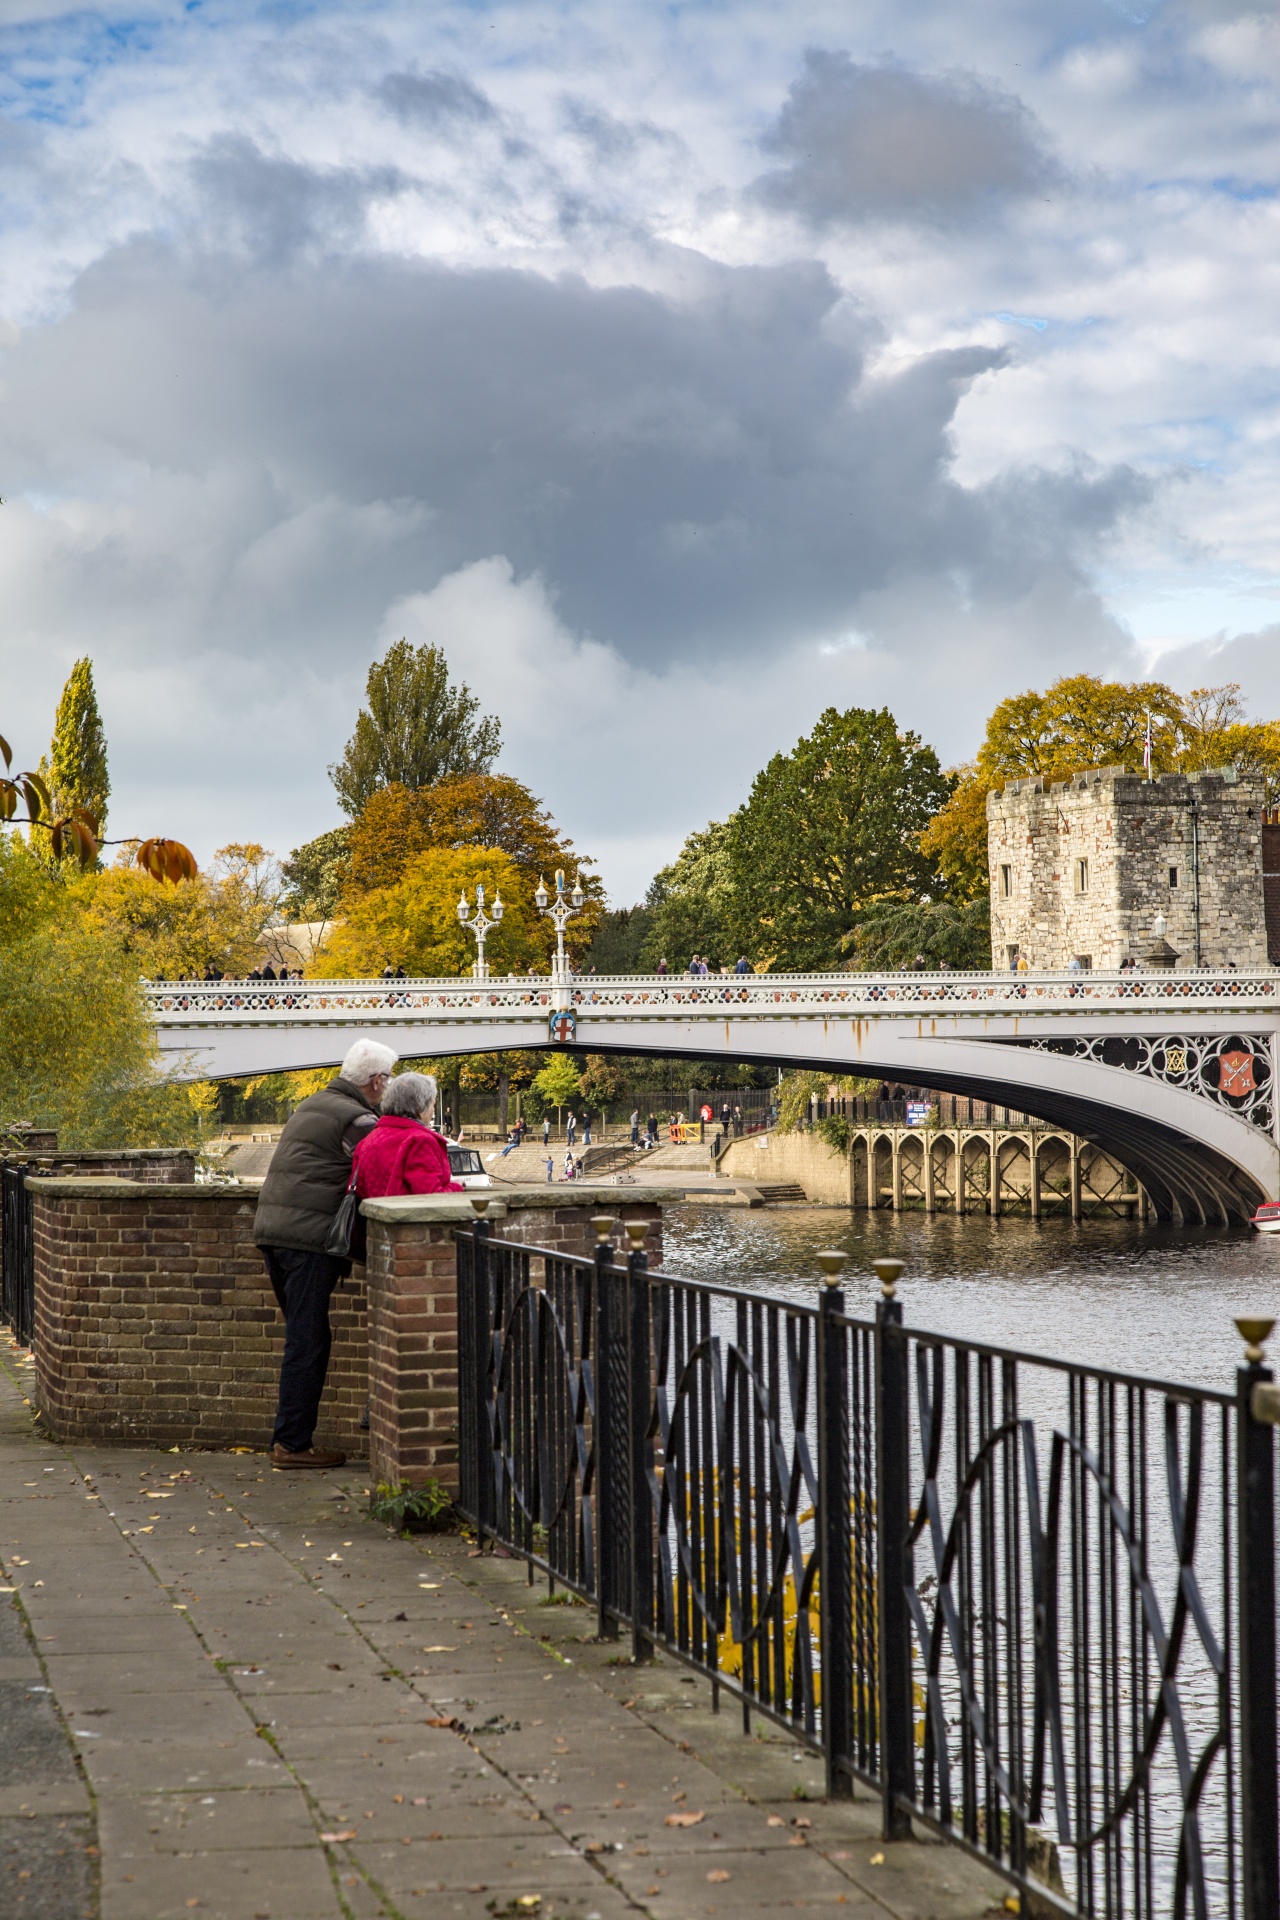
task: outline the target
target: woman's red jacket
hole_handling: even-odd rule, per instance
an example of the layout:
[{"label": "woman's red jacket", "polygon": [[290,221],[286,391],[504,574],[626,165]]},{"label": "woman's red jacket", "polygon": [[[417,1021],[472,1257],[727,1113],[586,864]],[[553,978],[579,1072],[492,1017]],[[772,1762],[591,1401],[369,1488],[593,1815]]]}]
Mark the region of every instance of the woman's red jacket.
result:
[{"label": "woman's red jacket", "polygon": [[446,1144],[443,1137],[417,1120],[403,1116],[382,1115],[376,1125],[356,1147],[353,1158],[359,1196],[362,1200],[406,1193],[462,1192],[463,1184],[452,1180]]}]

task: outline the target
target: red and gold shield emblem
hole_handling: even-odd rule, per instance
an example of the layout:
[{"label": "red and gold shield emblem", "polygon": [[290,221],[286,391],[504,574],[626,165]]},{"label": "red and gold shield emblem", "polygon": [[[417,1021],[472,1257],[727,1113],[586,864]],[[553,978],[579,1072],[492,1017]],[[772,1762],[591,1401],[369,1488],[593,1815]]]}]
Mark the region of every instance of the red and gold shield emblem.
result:
[{"label": "red and gold shield emblem", "polygon": [[1222,1092],[1231,1097],[1242,1097],[1256,1091],[1253,1054],[1234,1050],[1219,1057],[1220,1072],[1219,1087]]}]

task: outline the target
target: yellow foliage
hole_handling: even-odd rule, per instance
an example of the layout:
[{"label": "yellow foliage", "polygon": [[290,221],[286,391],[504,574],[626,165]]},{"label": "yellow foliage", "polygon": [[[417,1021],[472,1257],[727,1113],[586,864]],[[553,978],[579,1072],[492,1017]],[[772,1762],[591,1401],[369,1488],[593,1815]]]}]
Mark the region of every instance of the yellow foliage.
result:
[{"label": "yellow foliage", "polygon": [[506,910],[501,924],[488,935],[486,956],[493,974],[523,970],[546,954],[546,936],[514,861],[507,854],[488,848],[436,848],[413,857],[398,884],[374,890],[353,903],[346,920],[336,929],[310,970],[317,977],[350,978],[379,974],[388,964],[420,977],[456,977],[470,972],[477,952],[472,932],[458,922],[457,907],[461,893],[474,905],[476,884],[485,885],[487,914],[500,893]]},{"label": "yellow foliage", "polygon": [[273,858],[260,845],[235,843],[219,850],[208,870],[174,884],[161,884],[132,864],[134,850],[126,845],[117,864],[106,872],[87,875],[76,884],[76,893],[90,924],[119,942],[136,960],[139,972],[149,977],[183,978],[201,974],[211,963],[229,975],[245,974],[253,967],[255,945],[276,912],[280,890],[279,872]]}]

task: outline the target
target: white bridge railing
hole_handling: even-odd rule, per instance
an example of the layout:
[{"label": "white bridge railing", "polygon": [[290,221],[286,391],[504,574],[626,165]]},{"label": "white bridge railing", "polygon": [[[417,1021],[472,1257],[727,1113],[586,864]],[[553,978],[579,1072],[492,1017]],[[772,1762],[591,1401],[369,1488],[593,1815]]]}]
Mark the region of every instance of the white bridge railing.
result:
[{"label": "white bridge railing", "polygon": [[554,1008],[572,1008],[581,1015],[700,1017],[856,1014],[969,1013],[1013,1014],[1069,1010],[1222,1009],[1224,1003],[1280,1011],[1280,972],[1199,971],[1028,974],[939,972],[638,976],[572,976],[568,982],[527,975],[501,979],[237,980],[148,983],[144,991],[157,1025],[168,1029],[209,1024],[341,1023],[369,1019],[538,1019]]}]

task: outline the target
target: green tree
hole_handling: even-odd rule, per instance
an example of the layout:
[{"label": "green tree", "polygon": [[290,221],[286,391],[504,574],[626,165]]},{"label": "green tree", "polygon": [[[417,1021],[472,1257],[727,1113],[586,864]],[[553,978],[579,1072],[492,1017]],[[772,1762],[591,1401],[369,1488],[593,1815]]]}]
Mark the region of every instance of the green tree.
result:
[{"label": "green tree", "polygon": [[77,890],[64,884],[14,835],[0,835],[0,1121],[27,1120],[38,1126],[55,1128],[66,1146],[170,1145],[196,1137],[198,1107],[184,1088],[162,1078],[154,1034],[144,1005],[136,957],[87,917]]},{"label": "green tree", "polygon": [[732,822],[712,822],[704,829],[689,835],[676,859],[656,875],[645,898],[649,921],[642,948],[644,971],[653,971],[662,958],[676,970],[686,967],[693,954],[707,955],[714,964],[731,963],[738,955],[731,951],[737,938],[737,905],[731,856]]},{"label": "green tree", "polygon": [[567,1052],[556,1052],[532,1082],[532,1087],[541,1098],[544,1110],[552,1107],[556,1108],[558,1125],[566,1106],[576,1103],[580,1098],[581,1065]]},{"label": "green tree", "polygon": [[69,816],[82,809],[96,818],[99,840],[104,832],[110,788],[105,734],[97,702],[91,660],[85,657],[77,660],[64,687],[57,710],[48,761],[48,782],[54,814]]},{"label": "green tree", "polygon": [[854,967],[860,971],[886,971],[909,967],[918,956],[923,958],[929,971],[945,966],[965,970],[987,970],[991,964],[989,899],[985,891],[980,897],[959,903],[948,899],[923,902],[895,899],[878,901],[865,909],[846,944]]},{"label": "green tree", "polygon": [[395,781],[413,791],[452,775],[489,772],[501,745],[501,725],[495,717],[479,717],[479,703],[465,683],[452,686],[443,650],[429,646],[415,647],[402,638],[369,671],[366,684],[367,709],[361,709],[341,762],[328,770],[344,812],[355,818],[375,792]]},{"label": "green tree", "polygon": [[583,956],[582,969],[604,976],[620,976],[636,974],[646,970],[643,956],[652,920],[651,910],[644,905],[604,912],[590,946]]},{"label": "green tree", "polygon": [[901,732],[889,709],[839,712],[831,707],[789,755],[777,754],[757,777],[746,805],[730,820],[728,846],[734,909],[750,954],[779,970],[801,971],[838,965],[843,944],[868,904],[889,894],[916,900],[941,889],[935,871],[919,846],[919,834],[950,792],[935,753],[912,732]]},{"label": "green tree", "polygon": [[350,854],[350,827],[343,826],[327,832],[291,851],[281,870],[285,888],[280,907],[292,920],[302,922],[326,921],[334,916],[347,876]]}]

